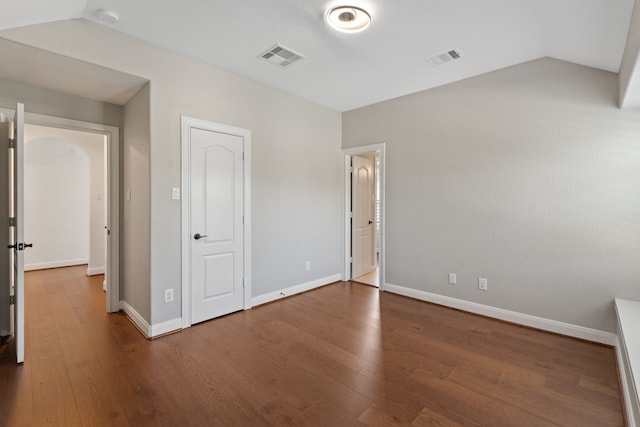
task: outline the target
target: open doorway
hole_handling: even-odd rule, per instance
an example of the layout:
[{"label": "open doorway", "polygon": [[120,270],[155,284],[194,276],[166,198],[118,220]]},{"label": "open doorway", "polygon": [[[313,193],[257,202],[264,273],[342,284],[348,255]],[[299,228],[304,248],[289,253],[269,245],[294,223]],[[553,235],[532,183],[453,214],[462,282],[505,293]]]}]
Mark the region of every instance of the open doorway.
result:
[{"label": "open doorway", "polygon": [[[106,166],[107,143],[105,135],[81,131],[26,124],[24,132],[24,207],[25,240],[38,243],[25,254],[25,271],[29,271],[82,265],[86,265],[86,276],[105,275],[106,253],[107,182],[108,176]],[[103,280],[103,289],[106,290],[106,281]]]},{"label": "open doorway", "polygon": [[377,144],[344,150],[345,166],[345,280],[352,280],[382,288],[384,283],[384,144]]},{"label": "open doorway", "polygon": [[[81,263],[85,258],[87,266],[86,272],[89,276],[105,274],[101,285],[106,292],[106,312],[115,312],[120,310],[119,271],[119,128],[111,126],[32,113],[25,113],[25,126],[33,131],[30,139],[39,140],[36,144],[48,149],[54,156],[67,157],[67,167],[74,158],[78,164],[81,157],[86,157],[93,166],[89,165],[90,173],[98,176],[89,178],[90,182],[85,185],[89,192],[85,200],[90,205],[85,231],[86,238],[83,243],[87,248],[86,257],[67,256],[68,265]],[[92,141],[93,147],[86,147],[88,143],[64,141],[71,135],[80,135]],[[51,140],[63,140],[64,144],[54,144]],[[47,216],[48,212],[38,211],[36,215]],[[38,244],[36,234],[33,238],[34,249]],[[40,161],[47,162],[46,156],[39,155]],[[47,221],[48,227],[57,227],[55,223]],[[25,142],[26,147],[34,142]],[[28,165],[24,168],[29,175]],[[66,235],[60,239],[69,239]],[[34,128],[39,131],[33,133]]]}]

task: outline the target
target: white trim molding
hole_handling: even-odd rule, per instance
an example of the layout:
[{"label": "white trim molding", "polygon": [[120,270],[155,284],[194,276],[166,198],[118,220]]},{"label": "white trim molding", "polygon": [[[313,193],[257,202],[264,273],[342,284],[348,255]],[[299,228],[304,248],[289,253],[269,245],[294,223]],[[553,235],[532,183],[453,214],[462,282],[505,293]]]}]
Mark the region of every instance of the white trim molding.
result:
[{"label": "white trim molding", "polygon": [[395,285],[386,283],[385,290],[389,292],[469,312],[517,324],[581,339],[611,346],[616,346],[617,342],[617,335],[612,333],[534,316],[485,305],[405,287]]},{"label": "white trim molding", "polygon": [[640,422],[640,384],[639,380],[640,374],[640,334],[637,326],[640,324],[640,302],[615,298],[615,306],[618,323],[618,337],[619,341],[616,351],[619,373],[623,394],[628,425],[632,427],[637,426]]},{"label": "white trim molding", "polygon": [[84,258],[82,259],[72,259],[43,262],[37,263],[25,264],[24,269],[26,271],[31,271],[36,270],[56,268],[74,266],[80,265],[84,265],[88,263],[88,259]]},{"label": "white trim molding", "polygon": [[624,401],[624,407],[627,424],[630,427],[636,427],[639,420],[640,422],[640,402],[635,389],[629,370],[629,364],[628,355],[623,340],[619,338],[619,342],[616,348],[616,357],[620,381],[620,386],[622,390],[622,397]]},{"label": "white trim molding", "polygon": [[342,280],[342,274],[335,274],[330,276],[329,276],[286,288],[273,292],[255,297],[252,300],[252,305],[255,306],[265,304],[273,301],[304,292],[324,286]]},{"label": "white trim molding", "polygon": [[169,333],[179,331],[182,329],[182,318],[178,318],[156,324],[151,325],[131,306],[125,301],[121,301],[120,306],[122,310],[141,333],[147,338],[154,338]]},{"label": "white trim molding", "polygon": [[147,337],[151,337],[151,328],[148,322],[131,306],[125,301],[121,301],[120,304],[122,310],[137,328]]},{"label": "white trim molding", "polygon": [[148,337],[151,338],[157,337],[166,334],[182,330],[182,318],[176,318],[171,320],[151,325],[150,328],[150,333]]},{"label": "white trim molding", "polygon": [[87,270],[86,274],[87,276],[91,276],[103,274],[105,273],[105,269],[103,265],[102,267],[88,267]]}]

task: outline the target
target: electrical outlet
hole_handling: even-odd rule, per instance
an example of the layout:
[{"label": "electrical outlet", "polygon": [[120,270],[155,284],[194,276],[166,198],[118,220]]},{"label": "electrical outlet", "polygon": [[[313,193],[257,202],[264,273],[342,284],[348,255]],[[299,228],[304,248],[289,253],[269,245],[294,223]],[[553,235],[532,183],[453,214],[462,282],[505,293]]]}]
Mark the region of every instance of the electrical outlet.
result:
[{"label": "electrical outlet", "polygon": [[457,283],[457,277],[455,273],[449,273],[448,283],[454,285]]},{"label": "electrical outlet", "polygon": [[167,289],[165,290],[164,301],[166,303],[170,303],[174,301],[174,289]]},{"label": "electrical outlet", "polygon": [[478,278],[478,286],[480,290],[488,291],[488,286],[487,279],[485,278]]},{"label": "electrical outlet", "polygon": [[311,270],[311,263],[310,261],[306,261],[305,267],[307,271]]}]

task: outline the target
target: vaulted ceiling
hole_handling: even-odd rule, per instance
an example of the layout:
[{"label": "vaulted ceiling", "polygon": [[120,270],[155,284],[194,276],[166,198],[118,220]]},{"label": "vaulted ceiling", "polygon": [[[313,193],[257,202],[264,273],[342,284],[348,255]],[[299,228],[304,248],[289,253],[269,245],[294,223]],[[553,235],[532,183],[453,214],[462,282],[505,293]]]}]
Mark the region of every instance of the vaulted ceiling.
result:
[{"label": "vaulted ceiling", "polygon": [[[624,53],[634,2],[629,0],[350,0],[343,2],[332,0],[152,0],[0,0],[0,29],[73,18],[83,18],[199,59],[337,110],[344,111],[546,56],[617,73]],[[327,26],[325,16],[328,9],[339,4],[358,6],[368,10],[372,17],[372,24],[366,31],[354,34],[341,33]],[[281,67],[260,59],[258,55],[276,44],[280,44],[302,55],[304,59],[286,67]],[[433,66],[427,59],[454,49],[461,54],[461,58]],[[107,9],[119,15],[119,23],[113,24],[99,20],[99,9]]]}]

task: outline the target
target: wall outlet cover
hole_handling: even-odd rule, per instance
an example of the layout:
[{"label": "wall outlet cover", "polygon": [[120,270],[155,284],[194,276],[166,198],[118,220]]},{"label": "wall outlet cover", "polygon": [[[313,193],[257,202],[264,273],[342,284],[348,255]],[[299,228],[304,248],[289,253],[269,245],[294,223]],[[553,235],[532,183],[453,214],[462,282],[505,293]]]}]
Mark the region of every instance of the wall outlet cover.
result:
[{"label": "wall outlet cover", "polygon": [[457,283],[457,277],[455,273],[449,273],[448,278],[448,283],[454,285]]}]

